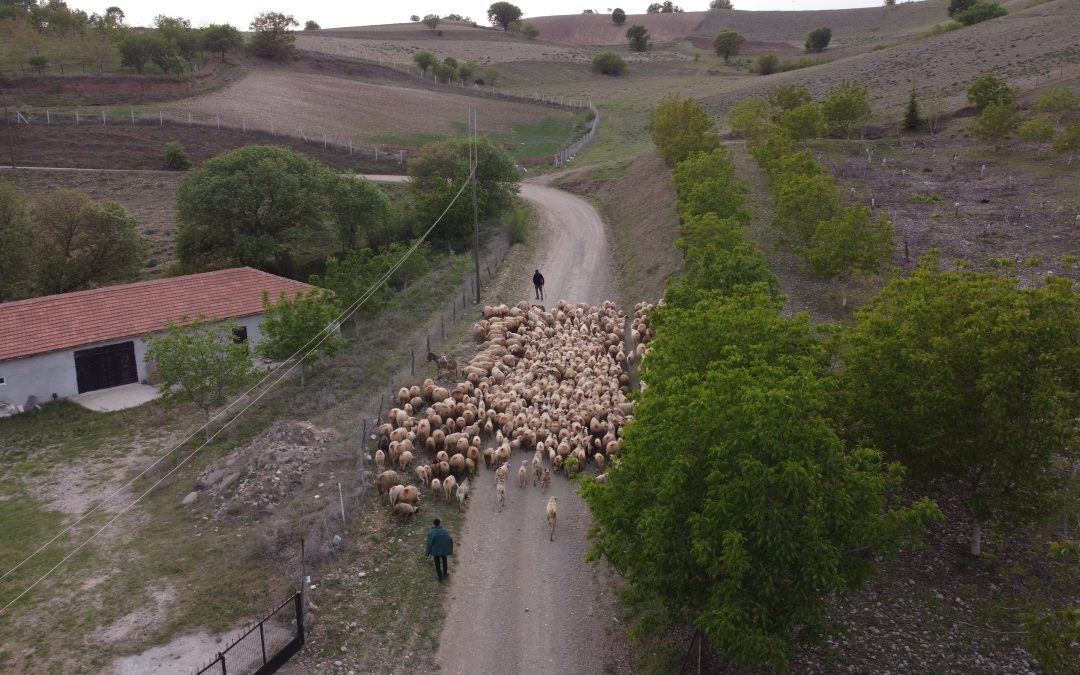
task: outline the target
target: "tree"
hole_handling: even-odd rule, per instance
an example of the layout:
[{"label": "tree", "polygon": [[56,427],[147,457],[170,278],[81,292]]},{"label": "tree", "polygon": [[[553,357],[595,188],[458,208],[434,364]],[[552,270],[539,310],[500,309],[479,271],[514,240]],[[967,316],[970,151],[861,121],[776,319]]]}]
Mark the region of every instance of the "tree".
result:
[{"label": "tree", "polygon": [[179,324],[168,322],[163,334],[146,336],[147,349],[144,358],[158,382],[164,398],[171,402],[191,402],[204,412],[205,424],[204,428],[206,440],[210,440],[210,409],[224,402],[227,395],[251,383],[255,375],[247,343],[234,338],[241,326],[235,323],[214,323],[202,316],[191,322],[183,316]]},{"label": "tree", "polygon": [[949,17],[954,17],[956,14],[961,13],[971,7],[977,0],[950,0],[950,1],[947,11]]},{"label": "tree", "polygon": [[339,312],[336,300],[327,291],[315,288],[306,293],[298,292],[291,300],[283,292],[276,302],[271,302],[267,292],[263,292],[264,321],[261,325],[263,339],[256,347],[259,354],[273,361],[283,361],[296,358],[301,372],[301,387],[306,386],[306,366],[314,362],[321,356],[332,356],[336,354],[342,342],[339,326],[336,322]]},{"label": "tree", "polygon": [[711,0],[709,5],[709,9],[713,10],[724,9],[733,9],[733,5],[731,0]]},{"label": "tree", "polygon": [[850,137],[851,131],[858,125],[869,119],[872,113],[868,88],[855,81],[842,80],[838,87],[827,92],[822,103],[822,110],[829,128],[832,133]]},{"label": "tree", "polygon": [[647,51],[650,45],[650,37],[647,29],[641,25],[633,25],[626,31],[626,36],[629,41],[629,47],[632,51],[636,51],[640,52]]},{"label": "tree", "polygon": [[244,42],[243,37],[239,30],[230,24],[211,24],[204,29],[202,34],[205,48],[209,51],[219,53],[223,64],[227,53],[237,51],[243,48]]},{"label": "tree", "polygon": [[831,28],[826,27],[822,27],[813,30],[809,33],[805,44],[805,48],[808,53],[819,53],[824,51],[828,46],[831,40],[832,33]]},{"label": "tree", "polygon": [[592,60],[594,70],[602,74],[614,76],[619,76],[625,73],[627,65],[624,59],[619,55],[612,51],[608,50],[596,53]]},{"label": "tree", "polygon": [[40,54],[29,57],[27,63],[38,75],[42,74],[47,66],[49,61],[47,56]]},{"label": "tree", "polygon": [[1046,89],[1038,98],[1036,106],[1039,113],[1058,115],[1080,109],[1080,97],[1067,86],[1057,86]]},{"label": "tree", "polygon": [[955,15],[954,20],[966,26],[968,26],[992,19],[1001,17],[1008,14],[1007,10],[994,2],[987,2],[983,0],[978,0],[967,9]]},{"label": "tree", "polygon": [[[347,307],[358,306],[353,315],[354,325],[358,326],[362,316],[371,316],[390,304],[392,296],[391,283],[403,283],[416,266],[403,266],[387,278],[388,273],[413,244],[411,243],[392,243],[379,249],[377,254],[370,248],[359,248],[348,251],[340,257],[331,256],[326,261],[324,274],[311,276],[311,284],[332,291],[337,301]],[[413,255],[421,261],[431,256],[431,246],[426,242],[419,244]]]},{"label": "tree", "polygon": [[1020,125],[1021,119],[1011,104],[990,103],[983,109],[981,114],[971,122],[970,130],[973,136],[982,141],[991,144],[996,151],[1000,143],[1009,139]]},{"label": "tree", "polygon": [[414,14],[410,16],[410,21],[415,22],[420,22],[421,18],[419,15]]},{"label": "tree", "polygon": [[150,59],[154,38],[149,34],[141,32],[132,32],[124,36],[117,46],[121,59],[121,66],[135,68],[137,73],[142,74],[146,64]]},{"label": "tree", "polygon": [[829,279],[857,274],[874,274],[880,272],[890,261],[893,249],[893,226],[884,213],[880,213],[875,217],[868,206],[847,207],[836,217],[819,222],[811,239],[812,246],[806,252],[807,259],[814,273]]},{"label": "tree", "polygon": [[653,3],[648,6],[647,13],[682,13],[683,9],[679,6],[674,5],[673,0],[666,0],[662,3]]},{"label": "tree", "polygon": [[660,13],[662,6],[660,3],[651,3],[647,8],[646,12],[649,14]]},{"label": "tree", "polygon": [[820,172],[812,174],[784,173],[774,178],[773,184],[776,206],[773,219],[773,226],[778,230],[795,239],[798,243],[809,242],[817,230],[819,224],[840,216],[842,212],[839,190],[833,178],[829,175]]},{"label": "tree", "polygon": [[691,98],[681,99],[677,94],[663,98],[650,114],[646,128],[668,166],[674,166],[696,152],[711,152],[721,145],[715,121],[697,101]]},{"label": "tree", "polygon": [[185,176],[177,192],[177,251],[180,262],[196,270],[216,269],[238,265],[245,265],[265,270],[286,270],[291,265],[292,255],[306,243],[325,234],[328,217],[327,188],[330,175],[328,169],[303,155],[277,146],[249,146],[218,155]]},{"label": "tree", "polygon": [[789,136],[796,140],[806,140],[820,137],[827,128],[825,117],[819,105],[813,103],[809,103],[784,112],[780,115],[779,124]]},{"label": "tree", "polygon": [[[425,225],[434,224],[469,178],[469,143],[463,139],[427,144],[408,165],[418,216]],[[520,174],[513,160],[504,150],[484,138],[477,144],[477,196],[478,214],[481,221],[497,216],[510,206],[510,200],[519,190]],[[431,235],[433,243],[451,246],[460,252],[472,244],[473,233],[473,210],[471,200],[463,192]]]},{"label": "tree", "polygon": [[422,74],[426,74],[430,68],[438,63],[437,57],[433,54],[429,52],[421,50],[413,54],[413,61],[417,64],[420,69]]},{"label": "tree", "polygon": [[343,250],[347,251],[363,245],[376,246],[383,237],[382,232],[386,229],[390,215],[390,201],[380,187],[371,181],[350,175],[340,174],[334,178],[329,187],[330,209],[337,225],[338,241]]},{"label": "tree", "polygon": [[525,22],[521,24],[520,31],[522,35],[531,40],[533,40],[539,36],[540,32],[536,25],[530,22]]},{"label": "tree", "polygon": [[286,60],[292,57],[295,50],[295,36],[292,29],[300,25],[292,15],[288,15],[278,12],[265,12],[260,14],[251,22],[250,27],[254,32],[251,39],[250,50],[256,56],[276,60]]},{"label": "tree", "polygon": [[890,458],[901,462],[919,479],[945,483],[971,517],[970,553],[979,556],[983,526],[992,520],[1007,523],[1032,512],[1053,475],[1048,466],[1056,453],[1077,443],[1076,419],[1080,411],[1080,297],[1069,279],[1049,276],[1044,288],[1022,290],[1014,280],[962,268],[939,272],[936,256],[929,256],[909,278],[896,277],[858,313],[855,326],[842,335],[841,400],[847,437],[871,442]]},{"label": "tree", "polygon": [[738,54],[745,40],[743,36],[735,32],[728,29],[721,29],[712,42],[716,54],[724,58],[726,64],[730,57]]},{"label": "tree", "polygon": [[32,276],[30,272],[33,259],[33,234],[24,196],[15,185],[7,182],[0,182],[0,242],[4,242],[0,249],[0,302],[6,302],[30,296],[32,287]]},{"label": "tree", "polygon": [[1035,143],[1037,150],[1037,155],[1041,154],[1043,147],[1051,142],[1053,138],[1055,130],[1055,126],[1053,120],[1046,116],[1040,115],[1029,120],[1020,125],[1017,129],[1017,134],[1022,141],[1030,143]]},{"label": "tree", "polygon": [[470,81],[477,68],[476,61],[470,60],[463,63],[458,66],[458,77],[462,80],[467,82]]},{"label": "tree", "polygon": [[428,14],[420,21],[425,25],[431,30],[433,31],[437,28],[441,21],[440,17],[436,14]]},{"label": "tree", "polygon": [[155,31],[168,43],[172,46],[172,51],[179,55],[188,62],[192,62],[204,47],[204,42],[198,30],[193,29],[189,20],[177,17],[170,17],[163,15],[159,15],[154,18]]},{"label": "tree", "polygon": [[1068,154],[1068,159],[1067,166],[1071,166],[1075,154],[1080,148],[1080,122],[1075,122],[1069,124],[1060,134],[1054,142],[1054,151],[1060,154]]},{"label": "tree", "polygon": [[142,265],[146,242],[138,232],[135,219],[116,200],[97,204],[84,194],[70,189],[62,189],[38,197],[30,211],[34,244],[33,263],[35,292],[39,295],[65,293],[115,281],[134,279]]},{"label": "tree", "polygon": [[745,225],[749,222],[750,214],[746,207],[745,190],[737,179],[730,154],[722,145],[709,152],[696,152],[677,164],[672,175],[673,184],[676,189],[676,203],[679,213],[684,219],[711,214],[723,219],[732,219]]},{"label": "tree", "polygon": [[520,20],[523,13],[519,7],[508,2],[496,2],[489,6],[487,13],[490,24],[502,27],[504,31],[508,30],[510,25]]},{"label": "tree", "polygon": [[778,116],[782,113],[812,103],[813,99],[808,89],[804,85],[785,84],[776,87],[769,92],[768,97],[768,102],[775,110]]},{"label": "tree", "polygon": [[307,20],[304,25],[304,31],[316,31],[321,30],[321,26],[317,22],[313,20]]},{"label": "tree", "polygon": [[731,108],[726,119],[726,123],[733,132],[747,139],[757,138],[768,133],[771,127],[769,120],[769,103],[759,97],[749,97],[742,99]]},{"label": "tree", "polygon": [[[888,554],[919,537],[926,522],[941,517],[936,505],[924,499],[905,509],[898,498],[902,469],[868,448],[846,448],[826,422],[828,386],[824,371],[828,362],[805,317],[791,319],[780,316],[779,302],[757,287],[732,297],[711,294],[690,309],[667,307],[650,314],[658,334],[641,369],[650,386],[641,392],[634,423],[624,428],[624,445],[604,484],[586,479],[581,492],[594,517],[592,558],[604,557],[627,581],[631,607],[646,602],[660,606],[662,619],[696,628],[735,666],[762,666],[782,672],[789,668],[794,642],[821,619],[828,595],[858,586],[871,572],[875,555]],[[707,409],[709,414],[686,417],[685,410]],[[687,437],[705,440],[687,444]]]},{"label": "tree", "polygon": [[769,75],[777,71],[779,64],[779,56],[769,53],[760,55],[759,56],[756,63],[756,70],[761,76]]},{"label": "tree", "polygon": [[622,8],[617,8],[613,10],[611,16],[612,20],[615,25],[620,26],[624,24],[626,20],[626,13]]},{"label": "tree", "polygon": [[441,63],[435,64],[433,71],[434,76],[437,81],[445,81],[450,84],[457,77],[457,62],[449,57]]},{"label": "tree", "polygon": [[1005,81],[990,72],[976,79],[969,87],[966,94],[968,101],[981,111],[985,109],[990,103],[997,103],[1001,105],[1011,105],[1014,100],[1014,94]]},{"label": "tree", "polygon": [[166,143],[164,147],[165,167],[168,170],[185,171],[191,168],[192,162],[181,143],[175,140]]}]

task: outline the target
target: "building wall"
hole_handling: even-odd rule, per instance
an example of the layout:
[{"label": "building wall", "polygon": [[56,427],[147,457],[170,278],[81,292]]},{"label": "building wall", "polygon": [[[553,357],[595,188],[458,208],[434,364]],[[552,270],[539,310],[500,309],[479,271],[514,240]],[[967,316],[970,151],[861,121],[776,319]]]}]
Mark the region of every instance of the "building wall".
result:
[{"label": "building wall", "polygon": [[[59,399],[78,395],[74,353],[84,349],[133,341],[139,382],[145,381],[149,375],[145,358],[147,346],[140,336],[84,345],[75,348],[0,363],[0,378],[4,378],[5,384],[0,386],[0,401],[23,406],[31,395],[36,396],[40,402],[50,401],[54,393]],[[262,339],[261,324],[264,316],[260,314],[232,320],[248,329],[248,344],[253,347]]]}]

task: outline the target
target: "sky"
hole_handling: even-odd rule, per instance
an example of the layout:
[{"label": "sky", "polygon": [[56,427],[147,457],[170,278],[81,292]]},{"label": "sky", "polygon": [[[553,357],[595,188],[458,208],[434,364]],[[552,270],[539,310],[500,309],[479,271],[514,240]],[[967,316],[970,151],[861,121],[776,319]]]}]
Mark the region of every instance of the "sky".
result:
[{"label": "sky", "polygon": [[[276,11],[292,15],[302,24],[310,18],[326,28],[408,22],[411,14],[424,15],[433,13],[442,16],[452,13],[470,17],[480,23],[486,23],[486,10],[493,0],[408,0],[402,3],[380,0],[189,0],[178,4],[175,0],[66,0],[69,7],[102,13],[107,6],[118,6],[125,12],[127,25],[150,25],[156,15],[182,16],[198,26],[214,23],[229,23],[245,31],[255,15],[265,11]],[[599,5],[596,0],[521,0],[514,3],[523,9],[526,18],[530,17],[579,13],[589,7],[605,14],[609,8],[622,7],[628,14],[643,13],[652,0],[605,0]],[[837,9],[880,5],[882,0],[732,0],[736,9],[748,10]],[[708,8],[708,0],[676,0],[676,4],[688,11],[700,11]]]}]

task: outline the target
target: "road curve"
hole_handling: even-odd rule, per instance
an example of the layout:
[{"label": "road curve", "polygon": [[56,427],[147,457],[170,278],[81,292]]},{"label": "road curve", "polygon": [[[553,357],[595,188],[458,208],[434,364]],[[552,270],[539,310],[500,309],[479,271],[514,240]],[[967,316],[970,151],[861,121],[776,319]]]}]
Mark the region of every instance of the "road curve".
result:
[{"label": "road curve", "polygon": [[[584,561],[588,546],[585,536],[592,519],[586,506],[563,476],[556,476],[546,494],[530,483],[524,489],[517,486],[516,471],[522,459],[531,458],[531,453],[518,453],[511,461],[512,478],[509,483],[506,505],[500,514],[496,503],[493,472],[481,471],[475,483],[463,531],[456,534],[457,547],[450,579],[450,598],[437,657],[443,673],[454,675],[547,674],[594,675],[605,671],[606,646],[613,631],[623,631],[613,617],[614,598],[595,566]],[[613,278],[605,226],[596,210],[584,199],[543,185],[524,183],[520,194],[536,207],[544,241],[534,254],[533,268],[541,269],[546,278],[546,305],[550,307],[559,299],[596,304],[611,298]],[[545,504],[549,496],[558,496],[558,524],[554,541],[549,541],[545,516]],[[531,277],[532,268],[520,271],[524,280]],[[531,300],[531,283],[526,289]]]}]

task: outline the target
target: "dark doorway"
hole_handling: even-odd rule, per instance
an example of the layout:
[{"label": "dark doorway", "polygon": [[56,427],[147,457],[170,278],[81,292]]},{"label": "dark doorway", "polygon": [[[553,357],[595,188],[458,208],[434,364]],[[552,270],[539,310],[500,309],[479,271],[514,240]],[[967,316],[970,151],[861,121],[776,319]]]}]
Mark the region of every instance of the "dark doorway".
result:
[{"label": "dark doorway", "polygon": [[100,347],[76,351],[74,355],[76,370],[78,392],[82,393],[138,382],[137,365],[134,353],[134,343],[129,341]]}]

